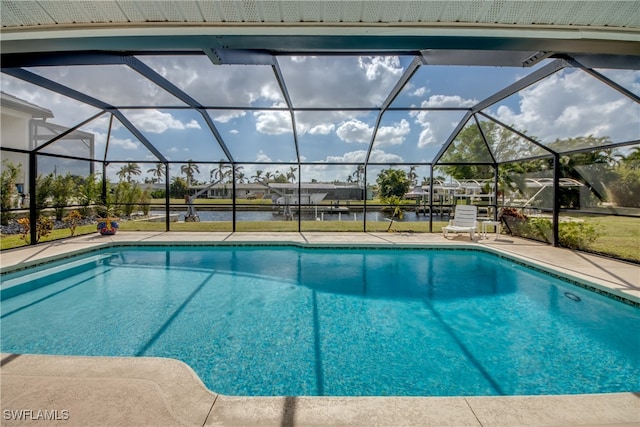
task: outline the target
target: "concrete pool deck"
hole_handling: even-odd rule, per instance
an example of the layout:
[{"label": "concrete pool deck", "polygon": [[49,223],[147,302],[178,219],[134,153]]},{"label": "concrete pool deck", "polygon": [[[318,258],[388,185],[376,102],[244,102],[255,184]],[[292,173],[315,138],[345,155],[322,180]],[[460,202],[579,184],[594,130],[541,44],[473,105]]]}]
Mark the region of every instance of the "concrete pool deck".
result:
[{"label": "concrete pool deck", "polygon": [[[2,425],[161,426],[197,425],[202,426],[411,426],[415,425],[486,426],[640,426],[640,393],[622,393],[582,395],[482,397],[237,397],[220,395],[206,389],[200,380],[186,364],[173,359],[21,355],[1,354],[0,365]],[[638,303],[640,299],[640,266],[502,235],[497,241],[493,234],[487,239],[472,242],[464,235],[445,241],[440,234],[394,233],[200,233],[122,232],[110,237],[95,235],[83,236],[0,253],[0,265],[4,271],[42,262],[51,258],[114,243],[215,243],[270,242],[320,245],[445,246],[478,246],[535,264],[540,268],[556,270],[573,278],[586,281],[593,287]]]}]

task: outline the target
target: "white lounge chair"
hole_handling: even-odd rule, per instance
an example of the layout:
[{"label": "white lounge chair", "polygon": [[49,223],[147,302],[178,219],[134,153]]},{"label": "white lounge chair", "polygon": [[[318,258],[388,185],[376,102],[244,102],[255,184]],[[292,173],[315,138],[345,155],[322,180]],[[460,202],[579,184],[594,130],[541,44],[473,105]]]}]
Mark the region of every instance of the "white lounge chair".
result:
[{"label": "white lounge chair", "polygon": [[475,235],[474,234],[477,228],[477,206],[471,205],[456,205],[453,219],[449,221],[449,225],[442,227],[443,235],[446,239],[449,232],[461,233],[466,232],[470,233],[471,240],[474,240]]}]

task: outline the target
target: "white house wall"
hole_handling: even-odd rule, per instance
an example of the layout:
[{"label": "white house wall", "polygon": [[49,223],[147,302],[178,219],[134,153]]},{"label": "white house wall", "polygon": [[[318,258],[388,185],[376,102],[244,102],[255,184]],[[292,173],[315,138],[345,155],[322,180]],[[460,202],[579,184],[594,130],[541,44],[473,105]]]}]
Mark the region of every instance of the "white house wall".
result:
[{"label": "white house wall", "polygon": [[[0,138],[2,146],[19,149],[28,150],[32,148],[30,143],[29,132],[29,122],[31,115],[23,112],[3,107],[0,116]],[[5,161],[13,163],[15,165],[21,164],[20,172],[17,179],[17,183],[23,184],[25,193],[29,193],[27,175],[28,177],[28,163],[29,165],[28,155],[20,153],[7,151],[2,151],[2,171],[6,170]]]}]

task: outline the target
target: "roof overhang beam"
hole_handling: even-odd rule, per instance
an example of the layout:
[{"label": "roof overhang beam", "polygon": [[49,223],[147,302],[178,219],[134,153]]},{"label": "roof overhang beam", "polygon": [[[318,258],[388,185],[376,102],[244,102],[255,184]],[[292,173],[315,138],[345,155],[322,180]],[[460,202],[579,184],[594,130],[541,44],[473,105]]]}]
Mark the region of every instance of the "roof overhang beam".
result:
[{"label": "roof overhang beam", "polygon": [[433,65],[486,66],[530,67],[551,56],[554,53],[550,51],[514,51],[492,50],[470,50],[466,49],[454,50],[442,50],[428,49],[420,52],[426,64]]},{"label": "roof overhang beam", "polygon": [[274,57],[271,53],[265,50],[245,49],[247,50],[231,49],[207,48],[202,50],[214,65],[260,65],[273,66],[275,62]]},{"label": "roof overhang beam", "polygon": [[[390,24],[386,23],[364,25],[293,23],[263,24],[243,24],[239,23],[194,25],[174,23],[165,25],[149,24],[74,25],[67,27],[55,26],[51,27],[3,28],[0,49],[3,53],[84,51],[211,50],[207,53],[214,55],[217,50],[267,50],[274,54],[279,53],[327,52],[396,51],[417,52],[426,48],[435,49],[529,52],[571,52],[575,54],[608,54],[640,56],[638,46],[640,38],[637,30],[625,28],[544,27],[531,25],[507,25],[455,23]],[[220,54],[220,60],[226,55],[233,59],[233,54]]]}]

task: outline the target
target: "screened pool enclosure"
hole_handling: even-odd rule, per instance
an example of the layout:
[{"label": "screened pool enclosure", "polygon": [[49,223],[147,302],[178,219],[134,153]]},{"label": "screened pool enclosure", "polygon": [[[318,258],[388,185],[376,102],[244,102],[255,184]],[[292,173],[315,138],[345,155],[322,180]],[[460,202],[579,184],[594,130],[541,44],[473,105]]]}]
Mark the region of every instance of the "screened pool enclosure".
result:
[{"label": "screened pool enclosure", "polygon": [[[22,217],[37,225],[42,214],[63,221],[72,210],[94,223],[108,211],[119,220],[121,230],[196,231],[375,231],[440,232],[458,203],[478,205],[480,219],[503,220],[506,233],[637,261],[640,206],[640,64],[637,40],[611,53],[596,44],[563,51],[551,42],[524,43],[510,49],[469,41],[453,48],[431,39],[332,37],[285,37],[220,38],[206,48],[202,39],[170,39],[157,35],[153,42],[119,42],[110,49],[108,36],[78,47],[41,42],[33,51],[21,45],[2,54],[2,93],[3,225]],[[23,240],[25,244],[39,241],[38,227],[30,227]],[[618,232],[632,239],[610,244]]]}]

